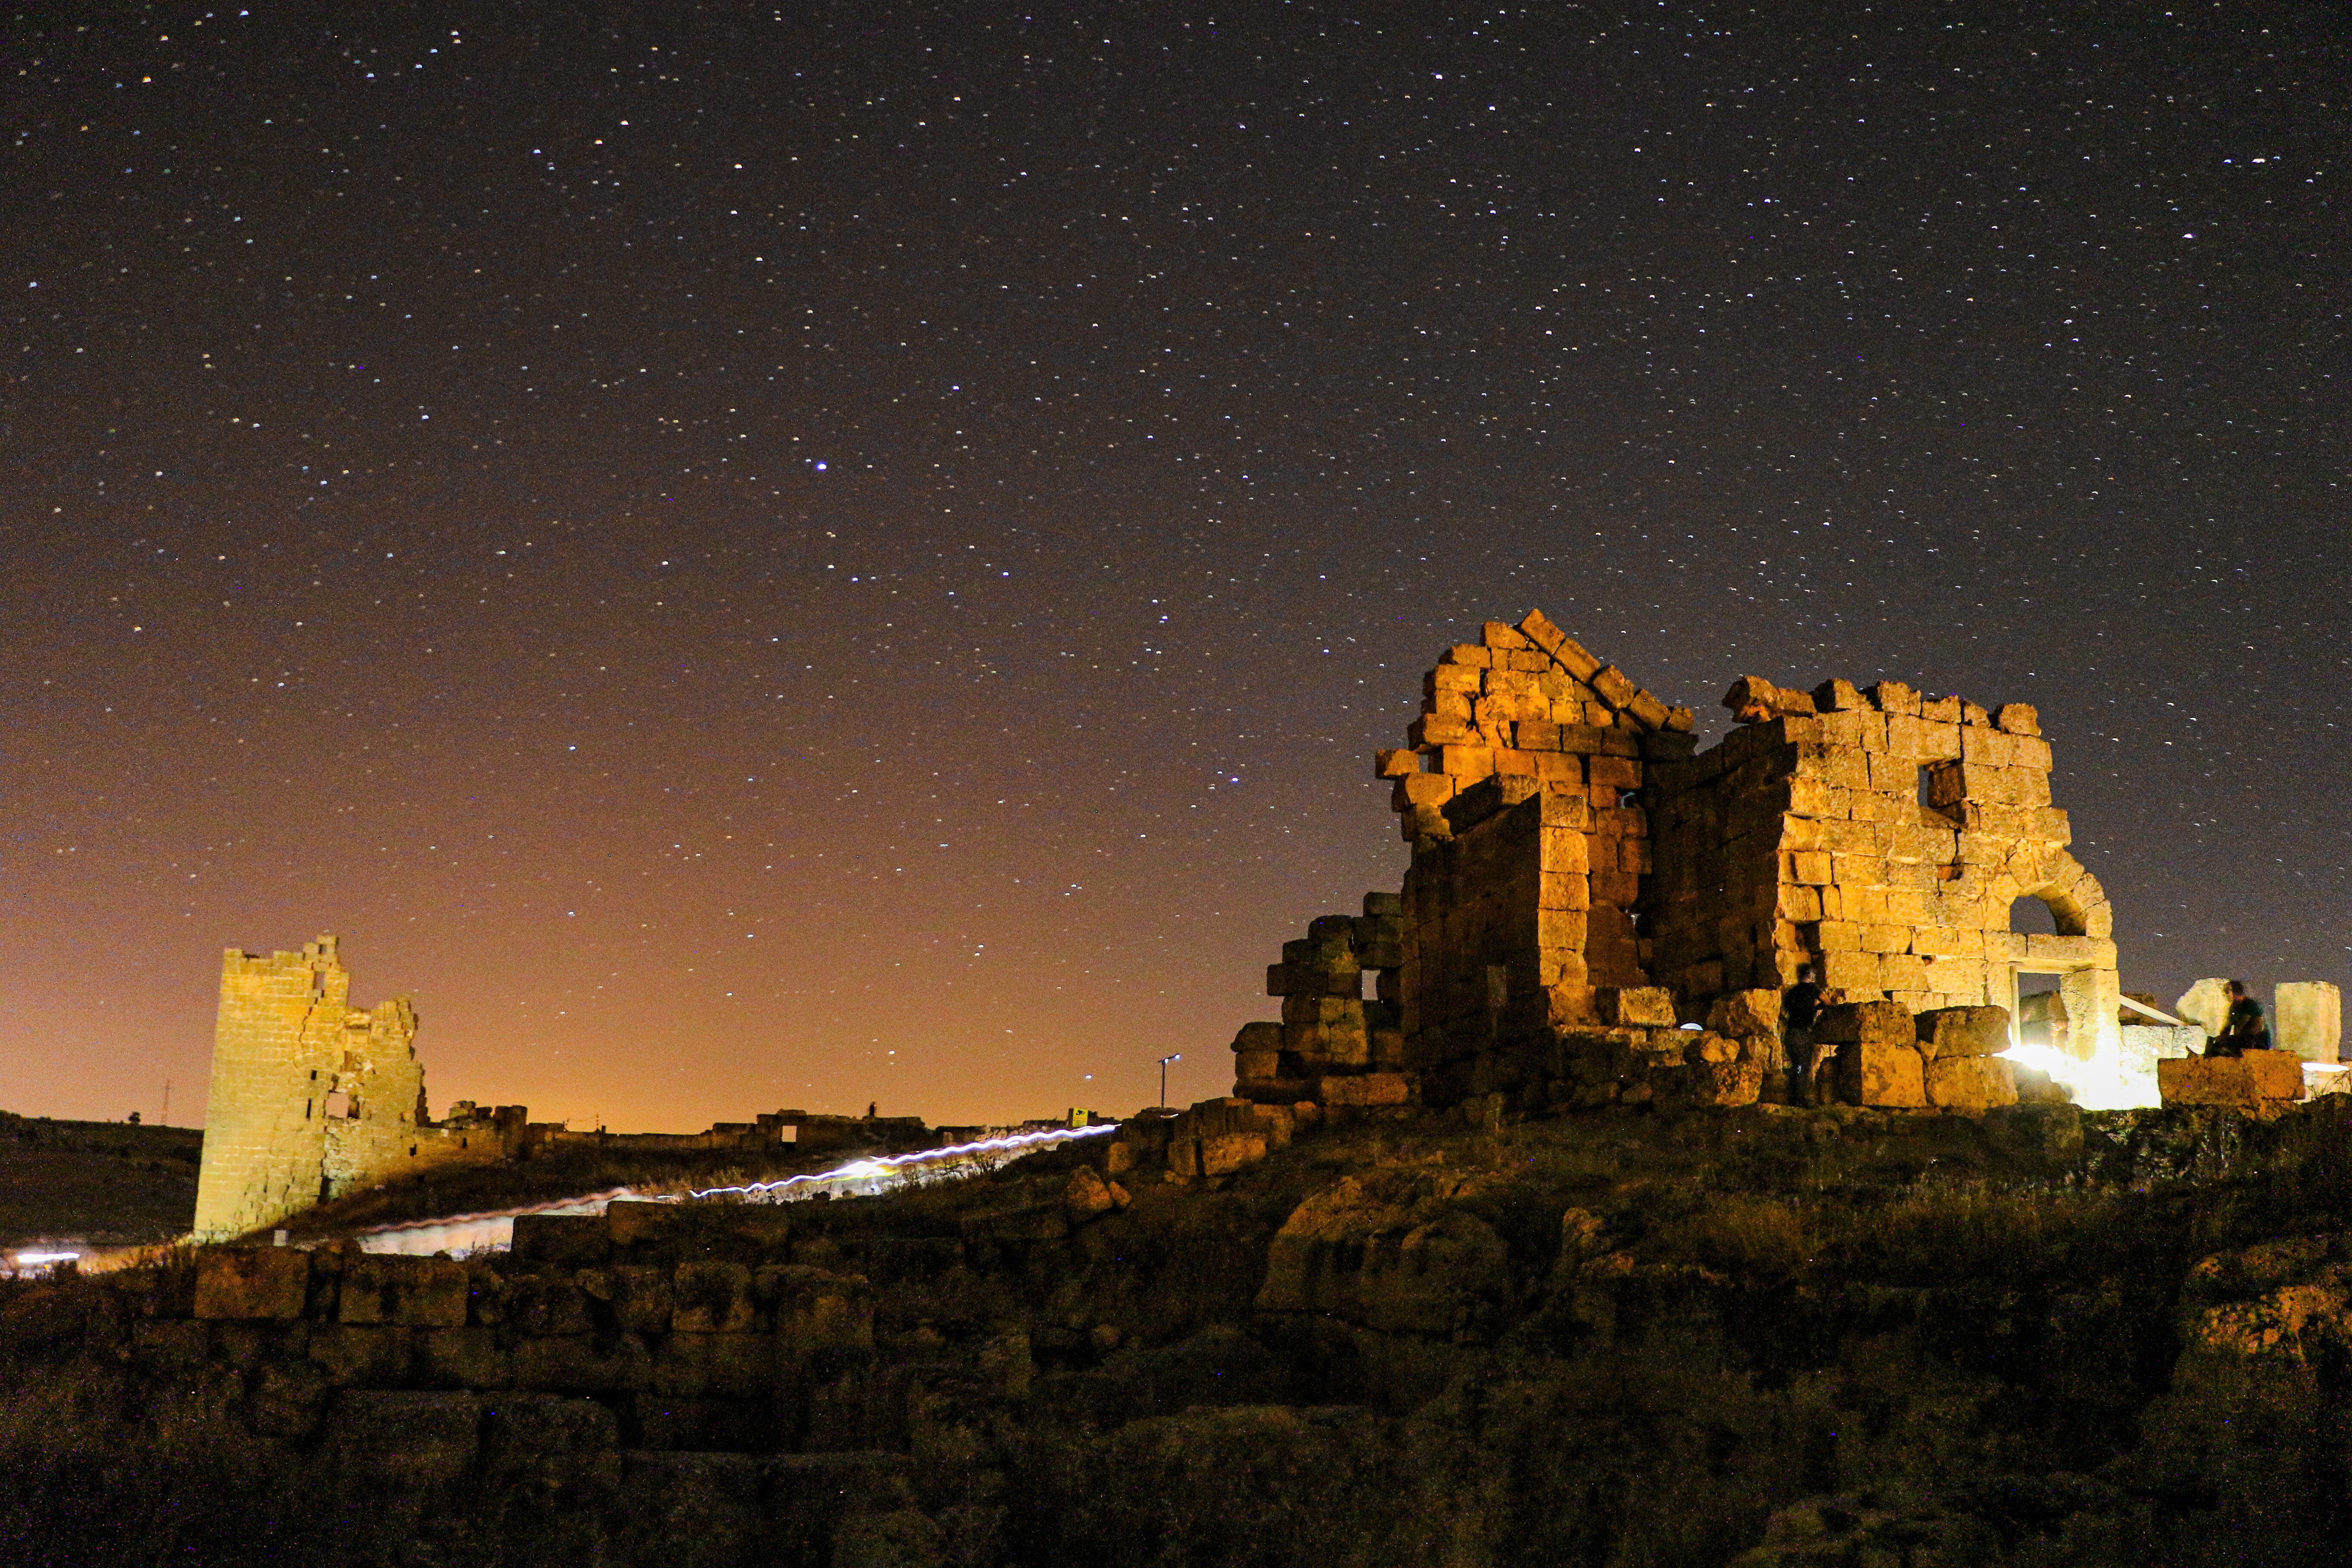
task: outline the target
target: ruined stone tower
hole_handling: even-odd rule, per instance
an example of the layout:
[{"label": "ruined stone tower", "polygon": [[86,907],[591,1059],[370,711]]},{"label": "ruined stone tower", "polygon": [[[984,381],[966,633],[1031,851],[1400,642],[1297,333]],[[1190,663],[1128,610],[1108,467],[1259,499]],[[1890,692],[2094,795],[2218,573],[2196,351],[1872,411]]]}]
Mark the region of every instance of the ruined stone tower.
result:
[{"label": "ruined stone tower", "polygon": [[269,1226],[331,1196],[441,1163],[487,1162],[503,1157],[522,1135],[522,1107],[435,1127],[428,1120],[423,1070],[414,1050],[416,1013],[405,995],[362,1011],[349,1005],[350,976],[339,961],[337,938],[324,934],[297,952],[277,952],[266,958],[231,948],[225,953],[194,1233],[197,1241],[223,1240]]}]

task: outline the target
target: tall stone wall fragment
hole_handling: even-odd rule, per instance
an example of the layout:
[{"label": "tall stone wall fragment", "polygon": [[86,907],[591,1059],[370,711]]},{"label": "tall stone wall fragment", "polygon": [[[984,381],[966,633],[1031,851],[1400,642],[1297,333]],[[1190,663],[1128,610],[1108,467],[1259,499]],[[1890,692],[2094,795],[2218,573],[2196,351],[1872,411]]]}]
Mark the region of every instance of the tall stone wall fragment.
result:
[{"label": "tall stone wall fragment", "polygon": [[2342,1029],[2342,1000],[2339,986],[2327,982],[2284,982],[2275,986],[2273,1036],[2277,1047],[2309,1061],[2330,1063],[2338,1061]]},{"label": "tall stone wall fragment", "polygon": [[350,975],[340,962],[337,938],[323,934],[297,952],[278,952],[265,957],[230,949],[224,959],[194,1232],[199,1242],[227,1239],[266,1228],[327,1198],[441,1164],[492,1163],[516,1151],[526,1123],[523,1107],[509,1107],[480,1116],[467,1104],[444,1124],[431,1123],[414,1041],[418,1020],[411,999],[401,996],[362,1011],[349,1005]]}]

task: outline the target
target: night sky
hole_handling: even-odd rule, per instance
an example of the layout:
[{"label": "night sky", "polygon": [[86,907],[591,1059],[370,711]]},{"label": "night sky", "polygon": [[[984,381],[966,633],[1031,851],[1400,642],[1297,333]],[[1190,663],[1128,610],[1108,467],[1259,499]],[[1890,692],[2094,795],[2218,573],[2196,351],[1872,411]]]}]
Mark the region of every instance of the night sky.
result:
[{"label": "night sky", "polygon": [[2352,982],[2345,217],[2346,32],[2336,6],[1160,6],[276,5],[12,7],[0,26],[0,508],[6,677],[0,684],[0,1107],[68,1116],[200,1118],[220,953],[341,934],[360,1002],[414,992],[435,1112],[464,1097],[625,1129],[688,1128],[786,1106],[971,1121],[1150,1102],[1165,1052],[1178,1104],[1220,1092],[1279,942],[1400,879],[1407,858],[1369,753],[1399,743],[1438,650],[1534,605],[1717,735],[1734,677],[1881,679],[2040,708],[2081,858],[2114,897],[2126,986],[2170,996],[2200,974]]}]

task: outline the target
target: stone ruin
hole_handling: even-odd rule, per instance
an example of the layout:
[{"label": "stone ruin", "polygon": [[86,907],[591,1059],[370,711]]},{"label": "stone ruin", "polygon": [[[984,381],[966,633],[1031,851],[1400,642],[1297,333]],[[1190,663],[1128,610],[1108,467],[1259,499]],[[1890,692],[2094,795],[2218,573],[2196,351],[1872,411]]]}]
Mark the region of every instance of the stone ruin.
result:
[{"label": "stone ruin", "polygon": [[547,1157],[575,1150],[635,1154],[737,1151],[754,1153],[788,1148],[804,1155],[852,1150],[898,1152],[929,1147],[937,1136],[916,1117],[836,1117],[788,1109],[693,1133],[617,1133],[530,1121],[523,1105],[483,1109],[461,1100],[438,1122],[431,1119],[415,1041],[418,1019],[412,999],[403,995],[367,1010],[352,1007],[336,937],[323,934],[297,952],[277,952],[266,958],[231,948],[225,954],[193,1239],[219,1242],[267,1229],[322,1202],[438,1168]]},{"label": "stone ruin", "polygon": [[[1369,894],[1360,914],[1322,916],[1268,973],[1283,1020],[1246,1026],[1235,1040],[1236,1084],[1217,1117],[1279,1142],[1304,1118],[1482,1102],[1517,1112],[1629,1102],[1737,1105],[1780,1094],[1780,993],[1812,963],[1829,1003],[1818,1025],[1824,1092],[1857,1103],[1977,1111],[2018,1100],[2019,1071],[2009,1058],[2022,974],[2051,975],[2074,1028],[2063,1048],[2080,1060],[2121,1049],[2113,913],[2097,880],[2069,853],[2071,825],[2050,797],[2051,750],[2029,705],[1989,707],[1885,680],[1864,689],[1836,679],[1804,692],[1746,676],[1724,698],[1737,724],[1717,746],[1697,750],[1692,710],[1666,704],[1535,612],[1441,655],[1405,746],[1376,755],[1412,858],[1401,894]],[[2011,905],[2027,898],[2048,907],[2055,934],[2012,931]],[[2029,1068],[2025,1093],[2055,1094]]]},{"label": "stone ruin", "polygon": [[446,1164],[494,1163],[519,1151],[526,1125],[522,1106],[483,1111],[463,1101],[440,1123],[429,1118],[422,1068],[413,1046],[418,1020],[411,998],[402,996],[362,1010],[350,1004],[351,976],[340,962],[337,938],[323,934],[297,952],[278,952],[265,957],[231,948],[225,953],[194,1230],[196,1241],[228,1239],[267,1227],[329,1198]]}]

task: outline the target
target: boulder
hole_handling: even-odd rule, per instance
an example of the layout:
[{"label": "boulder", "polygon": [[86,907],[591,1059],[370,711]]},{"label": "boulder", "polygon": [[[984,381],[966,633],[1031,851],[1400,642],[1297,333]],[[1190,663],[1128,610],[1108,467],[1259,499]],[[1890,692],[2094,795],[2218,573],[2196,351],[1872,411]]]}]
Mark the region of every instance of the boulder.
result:
[{"label": "boulder", "polygon": [[1960,1006],[1928,1010],[1916,1016],[1915,1023],[1918,1051],[1929,1060],[1946,1058],[1984,1058],[1997,1055],[2010,1047],[2008,1009],[1999,1006]]},{"label": "boulder", "polygon": [[1124,1189],[1117,1184],[1108,1182],[1090,1166],[1081,1165],[1073,1171],[1064,1193],[1064,1204],[1072,1223],[1081,1223],[1114,1210],[1126,1207],[1129,1200]]}]

